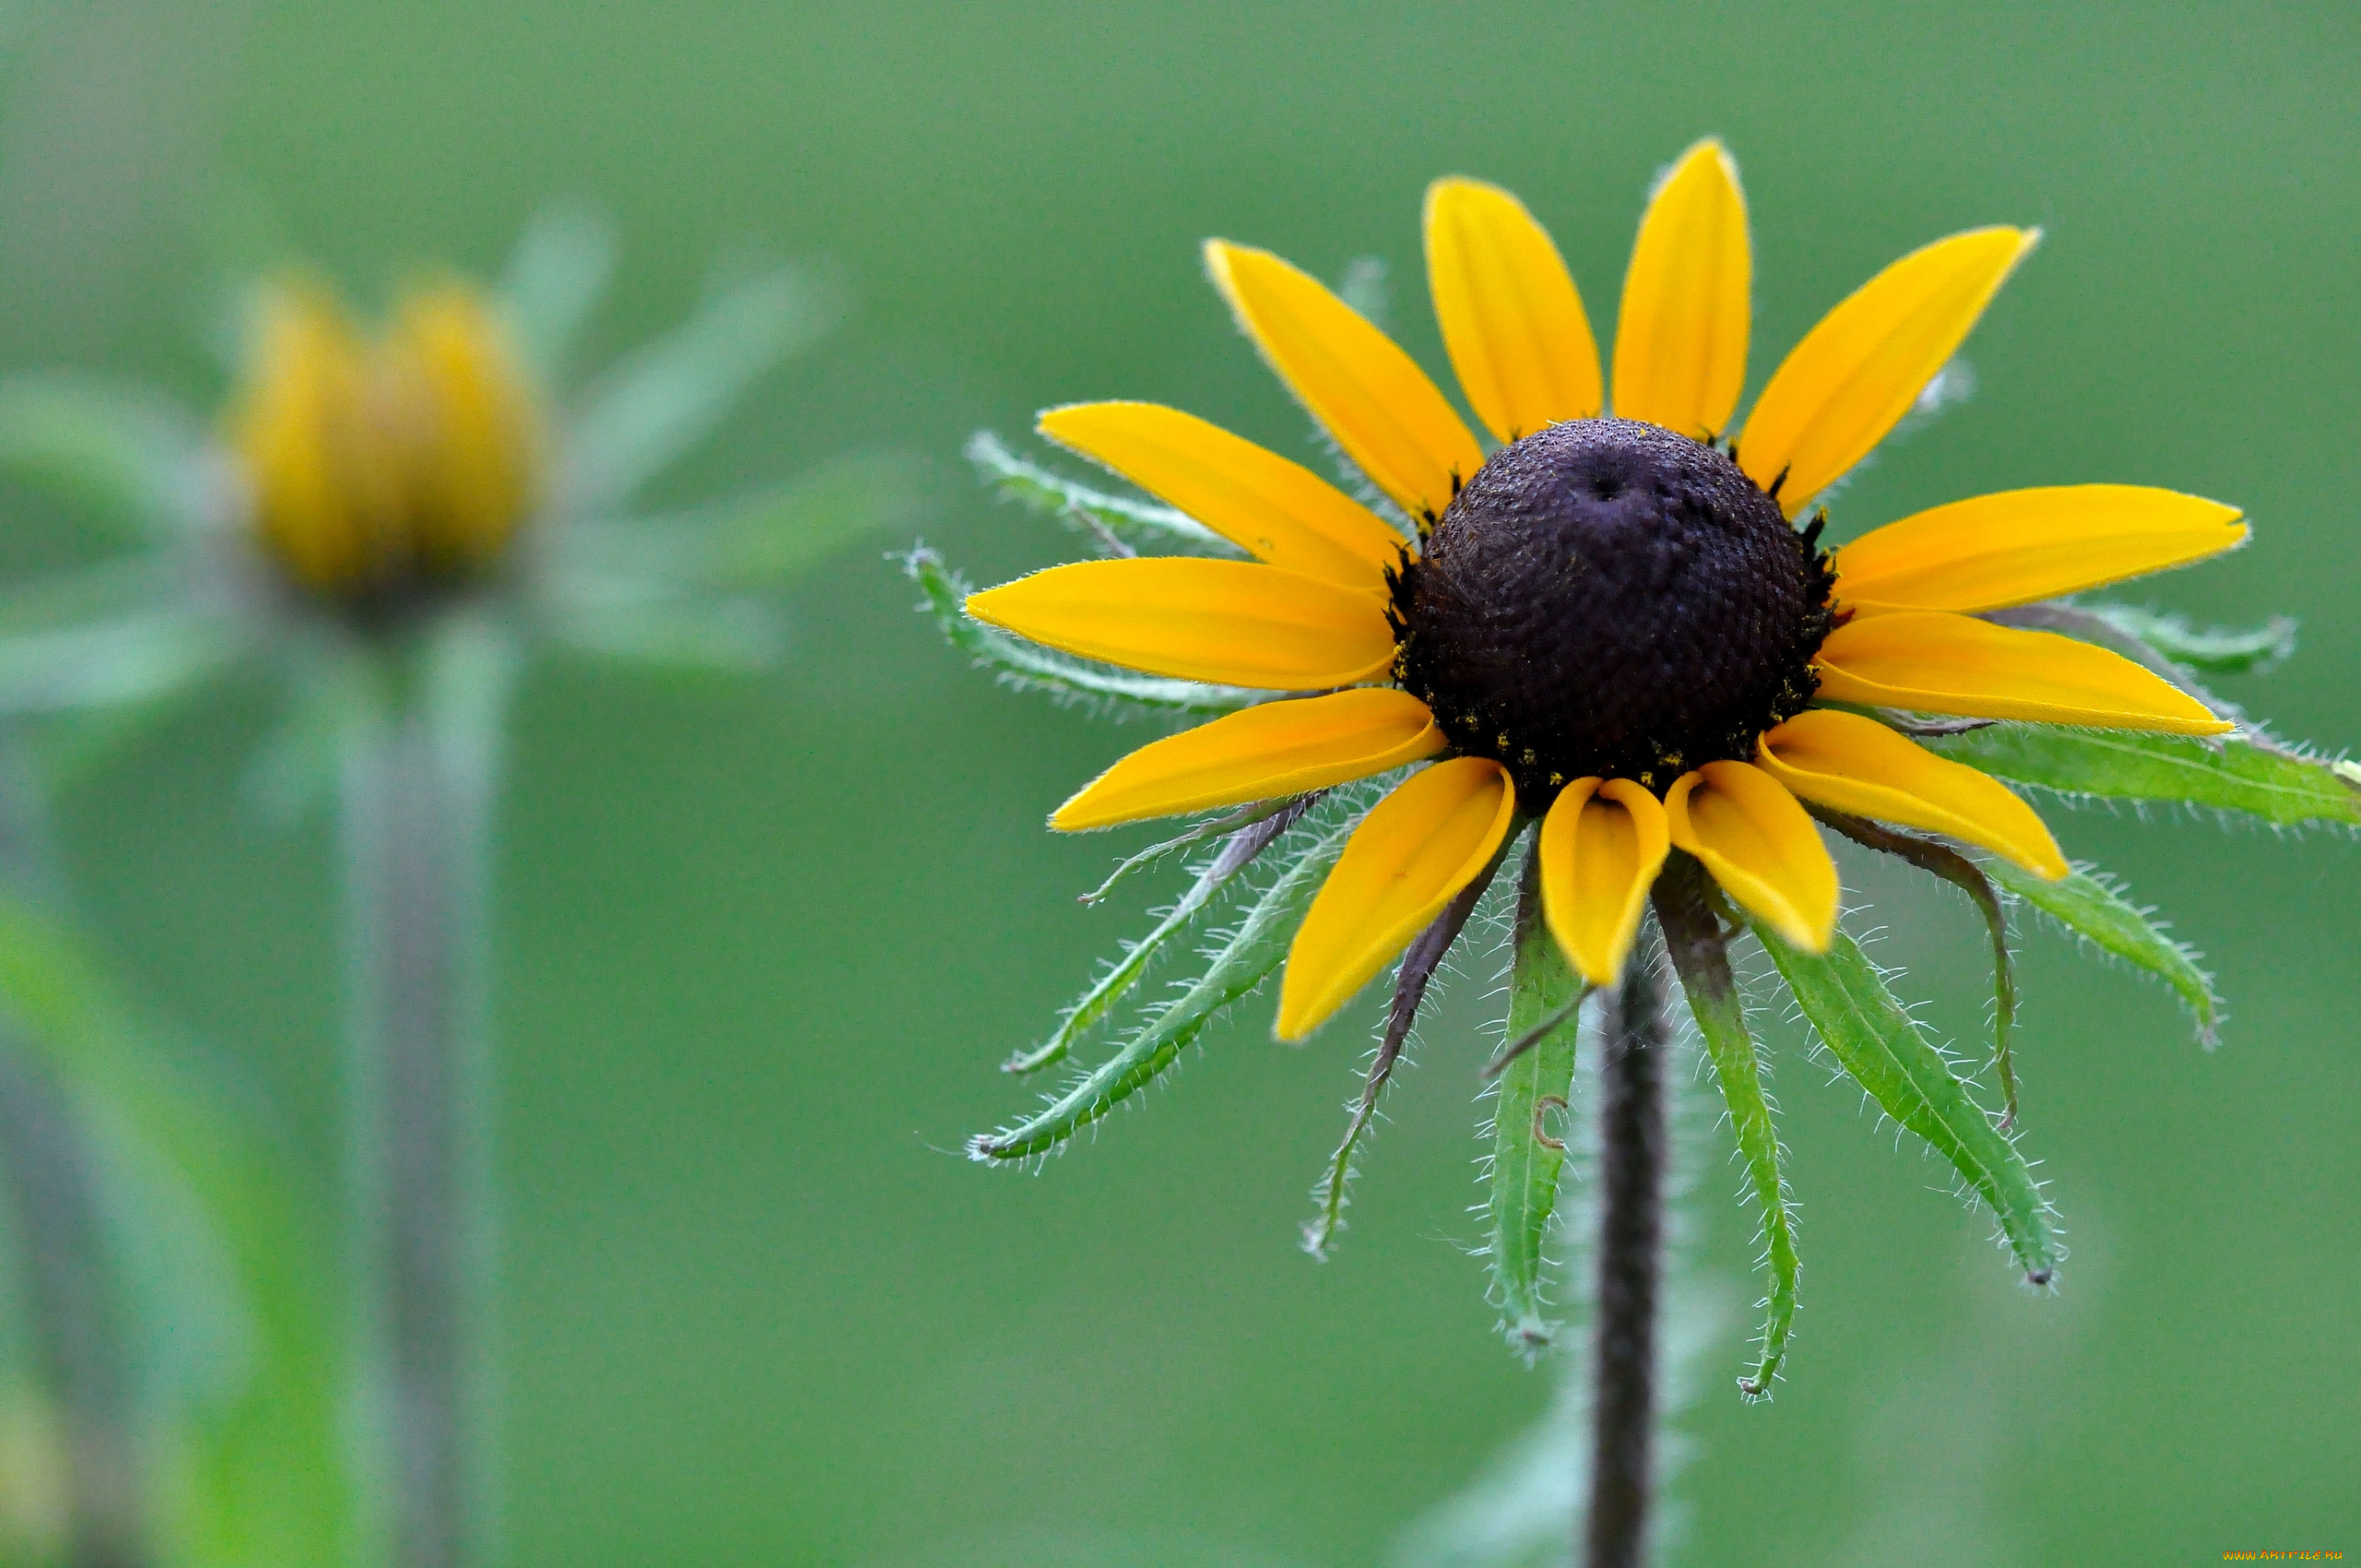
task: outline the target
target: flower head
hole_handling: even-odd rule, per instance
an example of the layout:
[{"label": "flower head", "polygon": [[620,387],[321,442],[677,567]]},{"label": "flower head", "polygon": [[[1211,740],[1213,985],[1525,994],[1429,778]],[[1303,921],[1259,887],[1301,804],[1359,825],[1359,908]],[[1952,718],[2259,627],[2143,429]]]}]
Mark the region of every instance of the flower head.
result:
[{"label": "flower head", "polygon": [[450,283],[405,294],[384,332],[363,340],[332,296],[314,287],[279,282],[264,290],[254,313],[240,386],[228,419],[228,439],[249,493],[252,526],[270,558],[295,584],[349,606],[383,606],[480,579],[493,571],[547,486],[541,409],[505,328],[492,304],[467,284]]},{"label": "flower head", "polygon": [[[1060,831],[1220,812],[1124,865],[1217,837],[1223,846],[1174,911],[1085,992],[1047,1043],[1009,1063],[1026,1071],[1066,1057],[1169,944],[1267,852],[1284,864],[1210,950],[1210,968],[1032,1117],[974,1142],[978,1158],[1020,1159],[1054,1146],[1159,1074],[1211,1017],[1283,966],[1276,1034],[1303,1039],[1393,965],[1394,993],[1365,1091],[1323,1183],[1313,1252],[1338,1229],[1353,1155],[1432,977],[1498,870],[1523,843],[1507,1046],[1496,1058],[1491,1256],[1513,1337],[1528,1348],[1545,1336],[1541,1261],[1561,1156],[1541,1116],[1570,1093],[1576,1007],[1647,953],[1669,959],[1716,1071],[1762,1216],[1774,1286],[1750,1396],[1768,1391],[1796,1301],[1782,1157],[1726,949],[1756,937],[1825,1049],[1899,1122],[1941,1150],[1992,1211],[2028,1277],[2046,1284],[2059,1254],[2041,1192],[2014,1146],[2007,899],[2018,898],[2177,987],[2210,1034],[2219,1011],[2204,974],[2106,885],[2070,865],[2046,824],[2006,780],[2096,795],[2194,800],[2287,820],[2361,824],[2356,779],[2273,740],[2196,685],[2190,668],[2233,644],[2251,654],[2204,667],[2248,668],[2286,635],[2208,640],[2180,624],[2067,597],[2216,554],[2248,539],[2236,507],[2161,489],[2109,483],[1996,492],[1896,520],[1827,550],[1825,497],[1922,398],[2039,233],[2004,226],[1966,231],[1904,255],[1837,305],[1781,361],[1742,421],[1752,281],[1746,209],[1730,157],[1709,139],[1677,161],[1649,200],[1625,281],[1608,377],[1579,293],[1548,235],[1509,193],[1465,178],[1438,181],[1424,213],[1429,281],[1445,347],[1479,433],[1403,350],[1322,283],[1271,253],[1215,240],[1205,264],[1240,326],[1343,457],[1342,485],[1185,411],[1133,401],[1053,408],[1038,430],[1169,505],[1097,495],[979,441],[976,454],[1011,493],[1088,519],[1119,558],[1060,565],[967,598],[931,554],[910,561],[948,633],[1012,682],[1210,719],[1119,760],[1052,814]],[[2007,1114],[1987,1114],[1839,924],[1840,880],[1821,827],[1932,872],[1972,894],[1991,927],[1996,964],[1995,1056]]]},{"label": "flower head", "polygon": [[1207,265],[1247,334],[1416,537],[1296,465],[1174,410],[1118,402],[1053,410],[1042,433],[1154,492],[1254,557],[1252,561],[1122,560],[1057,567],[969,599],[976,618],[1050,647],[1139,670],[1287,695],[1138,751],[1082,790],[1052,820],[1068,829],[1244,803],[1440,760],[1370,814],[1295,941],[1279,1007],[1282,1039],[1317,1028],[1490,864],[1516,823],[1540,817],[1540,881],[1552,930],[1584,979],[1609,984],[1629,955],[1650,884],[1673,847],[1697,857],[1730,897],[1804,950],[1824,951],[1837,914],[1837,877],[1805,802],[1957,836],[2052,878],[2068,869],[2047,828],[2001,784],[1925,752],[1880,719],[1824,704],[2201,735],[2232,727],[2162,677],[2107,649],[1973,619],[1974,613],[2096,586],[2230,548],[2247,537],[2236,509],[2162,491],[2109,486],[1997,494],[1891,525],[1833,558],[1819,549],[1821,524],[1791,525],[1908,410],[2037,235],[2011,229],[1974,230],[1905,256],[1842,303],[1782,363],[1735,439],[1724,440],[1745,373],[1750,252],[1734,165],[1709,141],[1675,167],[1643,220],[1616,345],[1613,416],[1582,303],[1548,237],[1507,193],[1464,179],[1439,182],[1426,208],[1430,279],[1461,388],[1497,444],[1490,455],[1407,355],[1314,279],[1270,254],[1215,241]]}]

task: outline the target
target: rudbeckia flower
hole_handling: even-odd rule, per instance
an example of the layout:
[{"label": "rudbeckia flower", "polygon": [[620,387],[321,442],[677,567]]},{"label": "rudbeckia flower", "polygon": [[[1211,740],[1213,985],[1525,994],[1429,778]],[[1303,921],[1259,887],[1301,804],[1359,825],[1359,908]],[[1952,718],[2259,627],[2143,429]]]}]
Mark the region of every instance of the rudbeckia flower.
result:
[{"label": "rudbeckia flower", "polygon": [[1280,999],[1279,1038],[1302,1039],[1335,1012],[1494,862],[1514,826],[1538,818],[1540,884],[1550,929],[1586,980],[1611,984],[1629,956],[1651,884],[1674,847],[1695,856],[1728,897],[1802,950],[1824,952],[1837,918],[1838,877],[1805,802],[1958,837],[2054,879],[2068,866],[2036,814],[2001,785],[1837,704],[2197,735],[2233,728],[2164,678],[2105,648],[1975,616],[2210,556],[2248,537],[2236,508],[2165,491],[2108,484],[1991,494],[1887,525],[1832,558],[1791,520],[1871,450],[1945,364],[2037,233],[1998,227],[1952,236],[1896,262],[1833,311],[1781,363],[1741,428],[1731,424],[1746,368],[1750,258],[1735,166],[1710,142],[1679,163],[1643,220],[1617,335],[1612,397],[1575,287],[1548,235],[1509,193],[1463,179],[1437,183],[1425,213],[1430,283],[1462,391],[1498,445],[1487,449],[1406,353],[1311,278],[1270,253],[1213,241],[1205,260],[1244,331],[1342,450],[1416,528],[1416,540],[1311,472],[1187,413],[1141,402],[1074,405],[1043,416],[1041,433],[1143,486],[1249,552],[1252,560],[1131,559],[1062,565],[969,598],[969,614],[1042,645],[1141,671],[1290,694],[1136,751],[1073,797],[1050,820],[1069,831],[1240,804],[1345,783],[1431,758],[1366,816],[1293,943]]},{"label": "rudbeckia flower", "polygon": [[[2203,976],[2106,887],[2071,867],[2042,818],[2003,778],[2109,795],[2148,788],[2093,756],[2230,755],[2298,772],[2315,819],[2358,821],[2350,782],[2251,729],[2193,683],[2188,628],[2066,602],[2067,596],[2208,558],[2248,540],[2236,507],[2162,489],[2110,482],[1995,492],[1884,524],[1830,552],[1823,499],[1916,407],[2040,234],[2028,229],[1975,228],[1905,255],[1839,303],[1781,360],[1741,421],[1753,280],[1746,208],[1732,159],[1708,139],[1672,166],[1645,207],[1608,359],[1552,239],[1511,193],[1463,178],[1430,189],[1423,229],[1432,303],[1472,425],[1405,350],[1325,285],[1271,252],[1214,240],[1204,264],[1240,327],[1340,455],[1341,483],[1185,411],[1142,402],[1078,403],[1044,413],[1038,431],[1166,505],[1097,497],[983,442],[977,453],[1013,492],[1091,518],[1120,557],[1056,566],[964,599],[968,624],[949,620],[954,582],[931,556],[911,562],[955,639],[1019,683],[1216,717],[1125,755],[1052,814],[1062,832],[1217,812],[1174,844],[1225,836],[1224,848],[1172,916],[1092,988],[1023,1069],[1062,1058],[1137,979],[1152,952],[1275,843],[1298,847],[1197,982],[1035,1117],[974,1143],[979,1158],[1036,1156],[1120,1102],[1283,959],[1276,1035],[1302,1040],[1399,960],[1382,1041],[1309,1238],[1316,1253],[1336,1230],[1353,1151],[1434,971],[1504,861],[1525,845],[1494,1164],[1493,1255],[1513,1335],[1540,1336],[1539,1258],[1559,1166],[1542,1115],[1570,1094],[1574,1008],[1586,988],[1613,986],[1660,939],[1702,1028],[1752,1172],[1777,1282],[1755,1393],[1776,1368],[1795,1283],[1776,1142],[1724,948],[1739,932],[1757,935],[1823,1042],[1895,1117],[1951,1157],[2036,1282],[2055,1265],[2047,1209],[2020,1157],[1839,927],[1840,883],[1822,825],[1968,888],[1990,920],[1999,961],[1997,1048],[2012,1117],[2004,889],[2174,982],[2213,1025]],[[1140,554],[1157,538],[1192,553]]]}]

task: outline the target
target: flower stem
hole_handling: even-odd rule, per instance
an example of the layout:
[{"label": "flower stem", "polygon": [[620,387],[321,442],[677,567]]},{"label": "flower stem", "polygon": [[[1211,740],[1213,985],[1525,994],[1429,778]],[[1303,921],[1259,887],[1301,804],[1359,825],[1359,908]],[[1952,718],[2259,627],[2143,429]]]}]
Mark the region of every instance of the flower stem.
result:
[{"label": "flower stem", "polygon": [[95,1182],[87,1141],[65,1098],[9,1039],[0,1038],[0,1181],[6,1183],[22,1246],[28,1315],[44,1368],[60,1440],[65,1522],[64,1562],[70,1568],[136,1568],[148,1562],[142,1477],[123,1357],[122,1328],[105,1276]]},{"label": "flower stem", "polygon": [[1664,1100],[1664,1062],[1669,1041],[1653,932],[1632,956],[1611,1001],[1604,1036],[1599,1143],[1601,1186],[1594,1349],[1591,1497],[1583,1545],[1586,1568],[1638,1568],[1645,1562],[1654,1486],[1657,1334],[1663,1257],[1667,1128]]},{"label": "flower stem", "polygon": [[363,1444],[377,1471],[393,1568],[459,1568],[483,1560],[476,1420],[485,1396],[479,1332],[490,1211],[486,1102],[490,1094],[479,1016],[481,860],[488,781],[456,765],[438,733],[432,700],[391,667],[388,700],[349,754],[343,786],[354,1028],[349,1117],[359,1219],[357,1268],[369,1425]]}]

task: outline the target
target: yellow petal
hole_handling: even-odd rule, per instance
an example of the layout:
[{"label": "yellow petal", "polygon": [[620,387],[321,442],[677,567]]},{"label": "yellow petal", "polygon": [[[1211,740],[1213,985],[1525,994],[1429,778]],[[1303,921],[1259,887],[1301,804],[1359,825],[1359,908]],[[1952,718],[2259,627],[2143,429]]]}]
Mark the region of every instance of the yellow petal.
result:
[{"label": "yellow petal", "polygon": [[2003,627],[1967,616],[1938,612],[1904,612],[1857,618],[1830,634],[1817,657],[1821,696],[1836,701],[1947,714],[2198,735],[2224,733],[2233,729],[2193,697],[2118,654],[2056,634]]},{"label": "yellow petal", "polygon": [[1141,558],[1059,565],[969,597],[965,607],[977,619],[1065,652],[1155,674],[1264,689],[1299,690],[1353,684],[1383,674],[1394,656],[1394,636],[1373,597],[1261,564],[1190,558]]},{"label": "yellow petal", "polygon": [[1952,357],[2017,262],[2038,242],[2039,231],[1998,227],[1967,232],[1930,244],[1893,263],[1827,315],[1791,353],[1767,385],[1746,424],[1740,445],[1740,465],[1760,485],[1774,487],[1790,517],[1867,454],[1907,411],[1925,386]]},{"label": "yellow petal", "polygon": [[1835,552],[1840,600],[1857,612],[1916,609],[1975,612],[2028,603],[2185,564],[2241,543],[2249,535],[2237,509],[2213,501],[2150,487],[2098,484],[2020,490],[1956,502],[1880,528]]},{"label": "yellow petal", "polygon": [[1616,983],[1638,932],[1650,887],[1669,849],[1668,827],[1663,805],[1632,780],[1591,778],[1566,786],[1545,817],[1538,841],[1539,880],[1545,916],[1550,931],[1578,972],[1594,986]]},{"label": "yellow petal", "polygon": [[2062,878],[2070,869],[2048,828],[2032,807],[2005,786],[1977,770],[1934,755],[1888,727],[1864,716],[1817,708],[1799,715],[1763,735],[1756,765],[1802,799],[1851,814],[1938,832],[1992,850],[2046,879]]},{"label": "yellow petal", "polygon": [[1404,537],[1373,514],[1303,468],[1191,414],[1144,402],[1106,402],[1057,408],[1042,414],[1038,427],[1044,435],[1111,469],[1267,563],[1347,587],[1383,590],[1385,570],[1403,560]]},{"label": "yellow petal", "polygon": [[1466,398],[1485,423],[1503,444],[1555,422],[1595,417],[1601,411],[1603,394],[1596,346],[1575,286],[1550,236],[1511,193],[1464,177],[1436,181],[1428,190],[1424,228],[1430,289],[1445,343]]},{"label": "yellow petal", "polygon": [[1396,501],[1413,519],[1434,520],[1483,460],[1474,438],[1434,385],[1402,350],[1312,278],[1269,252],[1210,240],[1204,248],[1208,270],[1244,329],[1297,397],[1374,484]]},{"label": "yellow petal", "polygon": [[1417,937],[1491,861],[1514,816],[1514,790],[1504,769],[1489,759],[1461,757],[1439,763],[1413,776],[1374,808],[1357,829],[1309,911],[1291,946],[1282,987],[1276,1032],[1283,1040],[1301,1039],[1332,1016]]},{"label": "yellow petal", "polygon": [[412,520],[419,560],[430,572],[481,567],[497,557],[531,509],[540,475],[538,411],[504,327],[479,294],[464,286],[447,286],[409,297],[384,348],[388,374],[410,412]]},{"label": "yellow petal", "polygon": [[1305,699],[1270,703],[1242,710],[1133,751],[1072,798],[1050,819],[1057,830],[1076,831],[1300,793],[1365,778],[1440,753],[1447,743],[1422,701],[1393,688],[1365,687]]},{"label": "yellow petal", "polygon": [[1678,779],[1665,800],[1670,841],[1698,859],[1729,897],[1773,926],[1790,945],[1813,953],[1825,951],[1835,923],[1838,891],[1836,871],[1815,825],[1792,794],[1766,772],[1747,764],[1719,760]]},{"label": "yellow petal", "polygon": [[1750,328],[1751,261],[1745,205],[1735,163],[1718,139],[1709,138],[1693,146],[1670,170],[1649,202],[1629,266],[1617,325],[1613,368],[1613,410],[1619,417],[1646,421],[1699,439],[1726,431],[1744,381]]}]

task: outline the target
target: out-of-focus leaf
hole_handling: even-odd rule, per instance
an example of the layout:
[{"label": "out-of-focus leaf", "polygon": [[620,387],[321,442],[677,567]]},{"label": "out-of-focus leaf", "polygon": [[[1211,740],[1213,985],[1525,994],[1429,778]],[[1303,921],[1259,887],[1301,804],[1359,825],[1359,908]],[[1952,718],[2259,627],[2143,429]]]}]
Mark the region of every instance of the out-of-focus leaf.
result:
[{"label": "out-of-focus leaf", "polygon": [[1020,502],[1033,511],[1097,535],[1101,543],[1121,553],[1143,546],[1157,553],[1178,551],[1235,556],[1244,553],[1222,537],[1172,507],[1109,493],[1066,478],[1014,454],[992,432],[979,431],[970,439],[965,452],[997,494]]},{"label": "out-of-focus leaf", "polygon": [[1551,1105],[1565,1116],[1573,1084],[1580,1021],[1573,1010],[1584,992],[1584,981],[1570,968],[1542,917],[1536,870],[1536,849],[1529,847],[1516,906],[1506,1039],[1513,1044],[1556,1020],[1556,1026],[1510,1061],[1495,1080],[1487,1201],[1489,1234],[1486,1249],[1509,1345],[1530,1360],[1553,1340],[1557,1326],[1548,1317],[1546,1254],[1566,1156],[1563,1141],[1546,1132],[1543,1120]]},{"label": "out-of-focus leaf", "polygon": [[590,387],[564,434],[557,485],[562,510],[571,516],[594,517],[617,513],[643,485],[716,428],[757,377],[823,334],[838,314],[825,290],[802,273],[781,268],[715,293],[682,326],[618,363]]},{"label": "out-of-focus leaf", "polygon": [[530,220],[511,254],[497,292],[502,311],[523,355],[546,387],[563,386],[582,329],[611,279],[618,244],[612,220],[604,213],[584,203],[564,202],[546,207]]},{"label": "out-of-focus leaf", "polygon": [[1996,857],[1982,861],[1985,871],[2006,891],[2034,907],[2062,928],[2109,955],[2165,981],[2189,1009],[2197,1024],[2201,1040],[2209,1048],[2216,1042],[2224,1015],[2222,1004],[2213,990],[2211,976],[2200,967],[2191,949],[2168,938],[2146,911],[2132,904],[2086,866],[2056,882],[2046,881]]},{"label": "out-of-focus leaf", "polygon": [[1230,712],[1268,698],[1269,693],[1137,674],[1088,664],[1057,654],[968,618],[963,607],[971,587],[946,567],[938,553],[922,546],[904,557],[907,571],[924,595],[920,608],[931,616],[946,639],[980,667],[992,670],[1004,683],[1020,690],[1040,690],[1059,702],[1115,710],[1129,707],[1204,717]]},{"label": "out-of-focus leaf", "polygon": [[545,625],[554,638],[584,653],[685,673],[749,674],[776,665],[785,647],[785,631],[776,606],[747,600],[717,599],[697,593],[673,592],[663,594],[622,594],[595,602],[569,603],[553,610]]},{"label": "out-of-focus leaf", "polygon": [[[126,1018],[89,956],[48,919],[0,893],[0,1008],[117,1146],[110,1169],[127,1183],[112,1205],[118,1225],[142,1232],[131,1249],[150,1356],[152,1386],[188,1404],[176,1413],[162,1453],[174,1483],[164,1491],[172,1536],[186,1544],[177,1561],[209,1568],[310,1568],[350,1561],[356,1507],[338,1417],[341,1349],[328,1292],[338,1264],[324,1229],[299,1199],[307,1187]],[[190,1266],[209,1255],[224,1266]]]},{"label": "out-of-focus leaf", "polygon": [[1946,1057],[1929,1043],[1889,990],[1882,975],[1845,932],[1837,930],[1824,956],[1790,948],[1767,924],[1749,915],[1748,920],[1821,1043],[1886,1113],[1940,1153],[1997,1217],[2011,1252],[2032,1283],[2047,1284],[2058,1258],[2048,1211],[2024,1158],[1952,1072]]},{"label": "out-of-focus leaf", "polygon": [[2170,660],[2205,673],[2262,673],[2293,656],[2299,624],[2293,618],[2276,614],[2260,626],[2248,628],[2196,627],[2182,615],[2117,603],[2084,602],[2076,607],[2103,620],[2125,635],[2135,637]]},{"label": "out-of-focus leaf", "polygon": [[1035,1116],[969,1142],[969,1156],[980,1161],[1017,1161],[1047,1152],[1104,1116],[1165,1071],[1216,1016],[1251,992],[1281,964],[1297,927],[1356,826],[1368,798],[1365,790],[1339,790],[1329,799],[1347,801],[1340,818],[1325,814],[1308,848],[1289,848],[1286,871],[1250,907],[1238,926],[1209,951],[1209,966],[1203,975],[1129,1038],[1109,1060],[1082,1075]]},{"label": "out-of-focus leaf", "polygon": [[1768,1399],[1784,1358],[1797,1307],[1799,1266],[1781,1150],[1770,1099],[1763,1087],[1758,1052],[1726,952],[1728,935],[1708,900],[1701,870],[1684,854],[1658,878],[1655,899],[1668,949],[1723,1094],[1762,1226],[1763,1263],[1771,1276],[1756,1367],[1738,1383],[1745,1400]]},{"label": "out-of-focus leaf", "polygon": [[908,527],[922,507],[919,465],[901,454],[871,451],[840,457],[787,486],[693,513],[577,525],[564,529],[559,541],[563,572],[737,593],[770,592],[788,587],[812,566],[858,538]]},{"label": "out-of-focus leaf", "polygon": [[28,375],[0,383],[0,471],[57,497],[79,516],[133,536],[167,535],[189,530],[201,512],[208,448],[204,434],[182,410],[160,398],[76,375]]},{"label": "out-of-focus leaf", "polygon": [[2000,723],[1958,734],[1927,738],[1923,742],[1940,754],[1999,778],[2070,795],[2178,802],[2251,814],[2282,826],[2322,822],[2361,827],[2361,789],[2339,774],[2330,761],[2235,737],[2220,741],[2119,731],[2095,731],[2032,724]]},{"label": "out-of-focus leaf", "polygon": [[285,703],[277,724],[249,762],[243,783],[247,798],[272,826],[290,826],[333,798],[340,769],[351,747],[366,731],[383,699],[380,679],[364,649],[344,638],[303,638],[283,661],[288,681]]},{"label": "out-of-focus leaf", "polygon": [[243,654],[252,644],[247,627],[234,617],[203,605],[159,609],[73,627],[0,634],[0,713],[44,714],[149,702],[182,693]]}]

